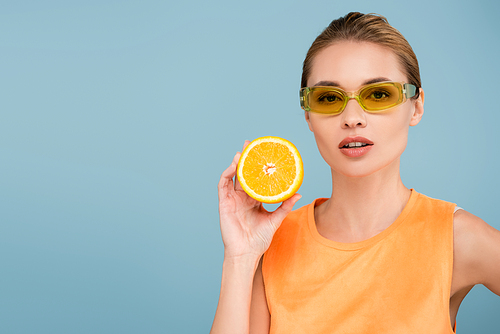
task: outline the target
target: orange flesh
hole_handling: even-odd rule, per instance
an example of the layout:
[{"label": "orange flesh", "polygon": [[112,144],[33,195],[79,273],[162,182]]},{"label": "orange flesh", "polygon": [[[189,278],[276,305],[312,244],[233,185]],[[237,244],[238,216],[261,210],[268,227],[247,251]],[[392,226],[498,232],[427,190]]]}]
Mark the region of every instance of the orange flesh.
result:
[{"label": "orange flesh", "polygon": [[279,143],[271,142],[264,142],[257,145],[249,152],[244,164],[242,172],[244,178],[248,186],[256,193],[262,196],[273,196],[278,195],[288,190],[292,185],[297,173],[296,169],[294,156],[287,146]]}]

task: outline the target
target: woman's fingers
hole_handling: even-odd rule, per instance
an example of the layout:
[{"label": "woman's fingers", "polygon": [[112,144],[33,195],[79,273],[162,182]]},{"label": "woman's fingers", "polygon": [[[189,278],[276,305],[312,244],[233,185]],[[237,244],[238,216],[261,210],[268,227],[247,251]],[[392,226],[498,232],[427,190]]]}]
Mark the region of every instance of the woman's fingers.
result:
[{"label": "woman's fingers", "polygon": [[[243,190],[240,184],[238,179],[236,177],[235,184],[235,190]],[[243,147],[243,148],[242,152],[247,147],[250,142],[251,141],[245,140]],[[238,163],[241,155],[242,154],[238,152],[237,156],[235,156],[236,161],[236,165]],[[234,159],[233,161],[235,161]]]},{"label": "woman's fingers", "polygon": [[[237,152],[234,157],[229,167],[222,173],[218,186],[219,194],[219,198],[223,198],[222,194],[223,195],[228,193],[228,191],[235,190],[242,190],[242,189],[237,180],[237,178],[235,178],[237,170],[237,165],[241,156],[241,152]],[[249,141],[245,141],[245,145],[242,147],[244,148],[248,145]]]},{"label": "woman's fingers", "polygon": [[218,183],[219,198],[223,198],[228,192],[234,189],[234,184],[233,180],[236,174],[237,164],[237,159],[236,161],[237,156],[239,159],[239,152],[238,152],[233,159],[233,160],[230,165],[222,174],[220,178],[219,185]]}]

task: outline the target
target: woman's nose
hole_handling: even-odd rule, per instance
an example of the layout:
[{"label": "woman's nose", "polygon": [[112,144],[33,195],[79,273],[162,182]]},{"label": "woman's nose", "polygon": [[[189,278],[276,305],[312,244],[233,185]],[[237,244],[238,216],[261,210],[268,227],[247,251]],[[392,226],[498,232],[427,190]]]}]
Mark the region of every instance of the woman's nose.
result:
[{"label": "woman's nose", "polygon": [[355,98],[351,98],[348,102],[344,110],[341,115],[342,115],[342,128],[366,127],[366,113]]}]

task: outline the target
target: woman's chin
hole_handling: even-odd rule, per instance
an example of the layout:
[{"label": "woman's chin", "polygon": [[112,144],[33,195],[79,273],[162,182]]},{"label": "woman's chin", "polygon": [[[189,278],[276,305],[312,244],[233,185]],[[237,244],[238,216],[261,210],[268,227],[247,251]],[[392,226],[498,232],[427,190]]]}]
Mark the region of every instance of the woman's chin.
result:
[{"label": "woman's chin", "polygon": [[340,175],[348,178],[359,179],[373,177],[382,177],[385,175],[394,175],[394,173],[399,174],[399,169],[400,159],[398,158],[385,162],[381,162],[378,164],[367,162],[351,163],[344,166],[331,166],[332,172],[332,176]]}]

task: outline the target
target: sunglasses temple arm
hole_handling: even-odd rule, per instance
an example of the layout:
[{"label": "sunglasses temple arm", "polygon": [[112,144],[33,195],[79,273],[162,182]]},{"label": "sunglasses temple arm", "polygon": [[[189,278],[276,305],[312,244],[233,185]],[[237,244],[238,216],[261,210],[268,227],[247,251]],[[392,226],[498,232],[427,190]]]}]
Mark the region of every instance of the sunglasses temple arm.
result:
[{"label": "sunglasses temple arm", "polygon": [[419,94],[419,90],[415,85],[411,84],[404,84],[405,91],[406,95],[407,98],[411,98],[414,97],[418,98]]}]

